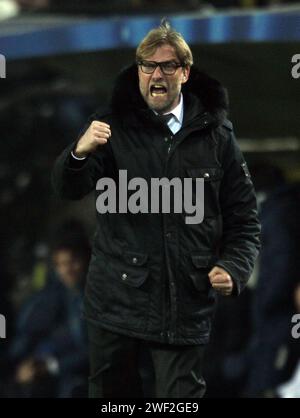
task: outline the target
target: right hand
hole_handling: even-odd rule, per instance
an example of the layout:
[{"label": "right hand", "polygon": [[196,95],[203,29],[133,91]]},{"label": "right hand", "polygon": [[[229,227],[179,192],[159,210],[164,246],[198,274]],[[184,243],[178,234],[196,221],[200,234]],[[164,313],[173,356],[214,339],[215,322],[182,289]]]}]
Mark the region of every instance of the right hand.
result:
[{"label": "right hand", "polygon": [[90,125],[84,135],[80,138],[74,151],[75,156],[80,157],[86,157],[90,153],[94,152],[99,145],[106,144],[111,135],[110,125],[104,122],[94,120]]}]

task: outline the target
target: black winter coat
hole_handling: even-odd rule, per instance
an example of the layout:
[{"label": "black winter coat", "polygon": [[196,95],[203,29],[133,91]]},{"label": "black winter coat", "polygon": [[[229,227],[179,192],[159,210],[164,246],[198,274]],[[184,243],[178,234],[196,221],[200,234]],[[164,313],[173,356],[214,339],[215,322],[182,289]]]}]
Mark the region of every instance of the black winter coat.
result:
[{"label": "black winter coat", "polygon": [[112,135],[108,143],[100,147],[83,163],[74,164],[70,154],[76,143],[71,144],[57,159],[53,172],[53,182],[56,192],[64,198],[79,199],[94,189],[98,179],[104,176],[118,180],[118,170],[127,170],[128,180],[139,176],[150,182],[151,178],[204,178],[204,221],[198,224],[186,225],[184,213],[137,213],[97,214],[97,230],[94,238],[93,253],[89,269],[85,297],[85,317],[103,328],[119,333],[143,339],[173,344],[205,344],[208,340],[216,295],[209,282],[208,273],[214,265],[222,267],[233,277],[236,295],[243,289],[251,273],[259,246],[259,227],[254,189],[248,169],[234,136],[231,123],[226,119],[227,101],[226,92],[217,81],[192,67],[189,81],[183,86],[184,116],[182,128],[174,136],[147,106],[139,92],[137,67],[133,65],[121,73],[115,86],[110,108],[106,111],[92,115],[84,129],[95,119],[107,122],[111,127]]}]

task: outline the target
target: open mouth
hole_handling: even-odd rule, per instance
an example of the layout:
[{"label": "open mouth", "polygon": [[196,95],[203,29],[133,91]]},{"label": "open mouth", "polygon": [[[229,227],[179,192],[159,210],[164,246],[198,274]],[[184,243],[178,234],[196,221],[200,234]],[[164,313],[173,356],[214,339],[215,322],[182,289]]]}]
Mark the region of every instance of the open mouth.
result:
[{"label": "open mouth", "polygon": [[153,97],[157,96],[161,96],[166,94],[167,92],[167,88],[163,85],[159,84],[155,84],[150,87],[150,92]]}]

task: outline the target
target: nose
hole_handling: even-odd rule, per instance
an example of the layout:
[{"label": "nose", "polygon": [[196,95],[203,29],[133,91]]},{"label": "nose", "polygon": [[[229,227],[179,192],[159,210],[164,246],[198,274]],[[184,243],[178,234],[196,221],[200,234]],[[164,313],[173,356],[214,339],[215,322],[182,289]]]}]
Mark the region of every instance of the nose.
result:
[{"label": "nose", "polygon": [[152,77],[155,78],[163,78],[163,73],[160,67],[161,66],[157,66],[152,74]]}]

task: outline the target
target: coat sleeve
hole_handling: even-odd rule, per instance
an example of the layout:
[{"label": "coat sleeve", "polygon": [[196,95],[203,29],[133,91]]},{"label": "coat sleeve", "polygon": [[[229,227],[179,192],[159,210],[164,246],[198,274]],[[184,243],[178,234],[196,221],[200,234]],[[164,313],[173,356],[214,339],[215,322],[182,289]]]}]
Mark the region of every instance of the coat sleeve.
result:
[{"label": "coat sleeve", "polygon": [[224,128],[226,132],[222,153],[221,160],[224,173],[221,184],[220,195],[220,202],[222,214],[223,226],[223,230],[220,248],[220,256],[216,264],[226,270],[231,276],[235,284],[235,294],[239,294],[245,286],[252,272],[254,265],[260,246],[260,223],[258,219],[257,205],[255,191],[247,165],[238,145],[230,124]]},{"label": "coat sleeve", "polygon": [[94,189],[98,179],[104,176],[111,162],[111,155],[109,143],[98,147],[95,152],[82,161],[75,161],[71,155],[71,151],[75,149],[77,142],[87,129],[93,120],[99,119],[96,114],[90,117],[87,123],[79,135],[77,141],[75,141],[66,148],[58,157],[55,162],[52,173],[52,184],[55,194],[62,198],[76,200],[80,199],[89,193]]}]

